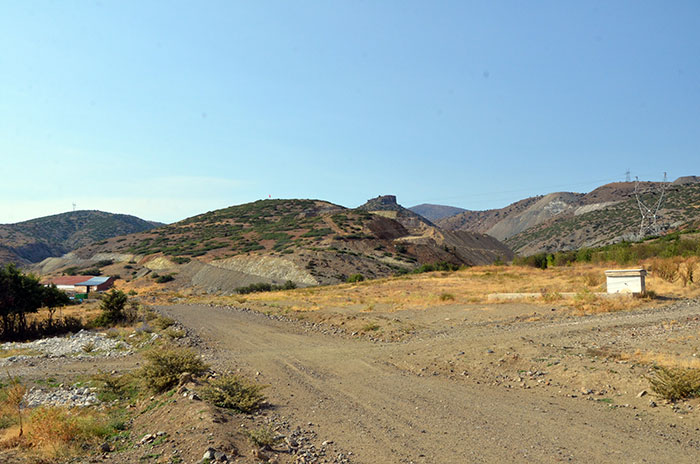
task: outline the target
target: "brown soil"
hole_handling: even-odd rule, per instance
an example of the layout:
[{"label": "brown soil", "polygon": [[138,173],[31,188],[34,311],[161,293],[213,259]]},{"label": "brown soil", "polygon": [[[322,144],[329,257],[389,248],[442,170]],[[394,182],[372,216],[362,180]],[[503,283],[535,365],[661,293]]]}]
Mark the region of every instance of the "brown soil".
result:
[{"label": "brown soil", "polygon": [[696,301],[683,301],[666,307],[580,317],[559,310],[522,304],[445,306],[432,309],[390,313],[392,317],[419,328],[414,335],[402,343],[376,343],[365,338],[332,336],[327,326],[285,322],[257,313],[221,307],[183,305],[160,308],[196,331],[211,348],[207,358],[220,369],[240,369],[269,385],[268,394],[280,413],[297,423],[316,423],[319,440],[332,440],[353,453],[353,462],[375,463],[510,462],[521,459],[530,462],[698,462],[700,454],[697,430],[700,425],[696,400],[670,406],[649,393],[639,397],[641,390],[649,390],[650,361],[681,365],[699,350],[700,304]]}]

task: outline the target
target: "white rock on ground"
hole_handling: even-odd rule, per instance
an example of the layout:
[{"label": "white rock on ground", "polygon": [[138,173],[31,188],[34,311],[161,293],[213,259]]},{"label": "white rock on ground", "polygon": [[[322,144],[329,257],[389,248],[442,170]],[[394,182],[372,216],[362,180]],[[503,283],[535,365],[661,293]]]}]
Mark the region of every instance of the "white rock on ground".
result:
[{"label": "white rock on ground", "polygon": [[[99,356],[121,356],[131,354],[130,346],[124,342],[107,337],[104,333],[93,332],[82,330],[78,333],[63,337],[54,337],[23,343],[16,342],[0,344],[0,356],[3,351],[12,350],[32,352],[40,352],[39,356],[52,358],[59,357],[91,358]],[[0,361],[1,366],[19,360],[33,357],[34,356],[21,354],[16,356],[10,356]]]},{"label": "white rock on ground", "polygon": [[45,391],[40,388],[33,388],[24,395],[23,402],[23,407],[28,408],[34,408],[42,405],[51,406],[78,407],[85,407],[94,405],[100,403],[95,393],[91,388],[71,386],[71,387],[54,389]]}]

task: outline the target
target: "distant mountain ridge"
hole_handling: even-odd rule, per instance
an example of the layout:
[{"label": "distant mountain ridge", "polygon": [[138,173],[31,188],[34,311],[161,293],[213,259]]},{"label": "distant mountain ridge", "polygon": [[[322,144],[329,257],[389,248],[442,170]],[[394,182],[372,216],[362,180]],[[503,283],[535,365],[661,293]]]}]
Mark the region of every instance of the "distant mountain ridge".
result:
[{"label": "distant mountain ridge", "polygon": [[[587,246],[596,246],[634,238],[638,231],[641,219],[634,195],[636,184],[632,182],[618,182],[601,186],[588,193],[560,192],[524,199],[500,209],[481,211],[467,211],[436,221],[437,225],[448,230],[462,230],[485,233],[505,242],[515,251],[525,255],[545,251],[571,250]],[[660,220],[666,228],[685,227],[700,219],[700,207],[696,202],[697,193],[700,189],[700,179],[696,176],[684,176],[667,185],[666,198]],[[648,192],[644,194],[645,201],[651,204],[655,202],[653,191],[662,187],[660,182],[639,182],[640,190]]]},{"label": "distant mountain ridge", "polygon": [[134,216],[96,211],[85,210],[64,213],[11,224],[0,224],[0,263],[14,262],[21,265],[38,262],[52,256],[59,256],[91,243],[122,235],[149,230],[160,224],[144,220]]},{"label": "distant mountain ridge", "polygon": [[424,203],[422,204],[410,207],[408,209],[428,219],[433,222],[467,211],[466,209],[450,206]]}]

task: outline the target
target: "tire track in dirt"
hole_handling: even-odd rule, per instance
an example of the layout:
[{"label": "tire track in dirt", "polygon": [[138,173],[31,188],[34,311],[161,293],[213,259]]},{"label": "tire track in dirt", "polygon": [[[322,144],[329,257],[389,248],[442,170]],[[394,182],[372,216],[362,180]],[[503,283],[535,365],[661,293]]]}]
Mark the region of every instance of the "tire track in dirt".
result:
[{"label": "tire track in dirt", "polygon": [[[298,326],[274,320],[255,313],[204,306],[177,305],[160,308],[195,331],[215,350],[213,363],[218,367],[233,369],[240,366],[247,372],[261,371],[260,382],[269,384],[268,395],[284,414],[302,423],[311,422],[317,425],[319,436],[354,452],[354,461],[364,463],[410,463],[505,462],[524,460],[531,462],[698,462],[700,454],[687,440],[696,434],[681,424],[673,428],[651,417],[641,420],[630,410],[611,410],[603,404],[575,401],[538,390],[505,390],[468,382],[455,382],[439,377],[416,377],[385,362],[390,355],[396,361],[409,350],[420,350],[427,340],[388,345],[345,339],[304,331]],[[565,329],[524,326],[511,329],[514,338],[544,331]],[[488,337],[489,328],[473,328],[475,338]],[[592,325],[606,323],[606,317],[588,321]],[[465,344],[470,342],[469,332],[460,332]],[[443,339],[430,339],[431,344],[441,344]],[[609,323],[620,323],[615,317]]]}]

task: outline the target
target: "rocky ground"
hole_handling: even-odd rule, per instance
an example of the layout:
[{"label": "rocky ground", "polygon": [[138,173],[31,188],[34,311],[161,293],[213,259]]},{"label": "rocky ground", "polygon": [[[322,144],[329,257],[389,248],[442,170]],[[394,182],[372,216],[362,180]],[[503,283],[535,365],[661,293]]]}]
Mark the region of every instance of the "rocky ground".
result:
[{"label": "rocky ground", "polygon": [[218,368],[237,369],[270,384],[270,400],[280,404],[279,411],[298,423],[313,422],[319,433],[352,449],[355,462],[508,462],[525,459],[529,462],[698,462],[699,456],[697,400],[670,404],[652,394],[648,380],[654,363],[689,363],[700,350],[700,302],[687,299],[666,305],[631,311],[579,317],[560,308],[519,304],[459,305],[423,310],[393,312],[390,316],[415,326],[413,334],[400,342],[383,342],[380,334],[363,337],[335,328],[237,309],[182,305],[161,308],[201,335],[205,356]]},{"label": "rocky ground", "polygon": [[[200,399],[203,380],[188,378],[178,388],[163,395],[147,395],[136,403],[127,406],[128,429],[87,451],[87,456],[68,460],[75,463],[106,462],[121,464],[142,462],[165,463],[205,463],[226,462],[249,463],[351,463],[352,452],[345,451],[334,443],[319,436],[313,423],[295,424],[279,413],[275,404],[266,403],[264,408],[253,414],[239,414],[210,405]],[[91,380],[93,375],[108,373],[113,376],[136,371],[142,363],[141,348],[150,349],[161,336],[138,328],[129,335],[101,332],[84,331],[63,337],[56,337],[24,343],[0,343],[0,353],[11,354],[2,360],[10,376],[19,378],[28,388],[22,403],[25,416],[39,406],[106,409],[115,405],[98,400],[98,389]],[[65,462],[65,459],[51,460],[38,456],[30,450],[0,450],[0,463],[23,464],[37,462]],[[205,343],[193,333],[183,338],[171,340],[165,344],[206,350]],[[270,434],[273,445],[261,448],[252,442],[250,435],[261,432]],[[187,333],[181,325],[177,329]],[[209,375],[217,376],[212,370]]]},{"label": "rocky ground", "polygon": [[[414,329],[402,341],[390,342],[374,331],[365,336],[338,326],[301,321],[285,316],[265,315],[241,308],[183,304],[159,307],[159,311],[177,319],[188,336],[166,343],[198,349],[214,373],[235,372],[267,386],[268,406],[253,415],[236,414],[207,404],[200,399],[200,381],[187,381],[166,395],[145,396],[132,406],[128,431],[99,445],[78,462],[157,463],[237,462],[242,463],[376,463],[501,462],[698,462],[700,458],[698,400],[671,403],[655,396],[648,383],[656,365],[694,365],[700,349],[700,300],[679,300],[666,305],[615,313],[579,316],[558,307],[521,304],[461,305],[371,315],[391,318]],[[42,404],[103,408],[86,379],[99,372],[131,373],[142,364],[139,348],[153,344],[160,336],[135,330],[132,336],[89,332],[28,344],[6,344],[6,366],[30,386],[24,405],[29,408]],[[266,431],[276,443],[267,450],[254,446],[249,435]],[[25,462],[15,453],[0,452],[0,462]]]}]

